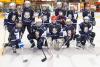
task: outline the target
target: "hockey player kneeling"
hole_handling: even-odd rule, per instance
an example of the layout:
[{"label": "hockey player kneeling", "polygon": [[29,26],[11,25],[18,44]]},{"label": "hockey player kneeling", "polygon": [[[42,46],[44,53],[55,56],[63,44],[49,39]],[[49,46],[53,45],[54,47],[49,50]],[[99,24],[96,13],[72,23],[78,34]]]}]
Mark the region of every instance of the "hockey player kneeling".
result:
[{"label": "hockey player kneeling", "polygon": [[59,42],[57,41],[61,40],[62,36],[63,36],[63,32],[61,32],[61,23],[60,25],[57,21],[57,16],[52,16],[51,20],[52,20],[50,25],[49,28],[49,32],[47,33],[47,37],[51,37],[51,41],[53,42],[52,46],[56,49],[57,48],[59,48]]},{"label": "hockey player kneeling", "polygon": [[[70,41],[72,40],[74,33],[74,29],[75,29],[73,25],[72,26],[72,21],[70,19],[66,19],[66,23],[65,21],[66,24],[63,29],[64,29],[65,32],[66,30],[67,36],[66,34],[65,40],[66,44],[65,44],[67,47],[68,49],[70,45]],[[66,41],[67,41],[67,42],[66,43]]]},{"label": "hockey player kneeling", "polygon": [[79,23],[80,30],[79,33],[81,34],[77,36],[77,43],[78,47],[80,42],[81,44],[81,45],[84,49],[86,42],[86,41],[90,41],[90,43],[94,48],[95,44],[93,43],[95,35],[95,34],[96,33],[92,32],[93,27],[92,26],[89,22],[89,17],[85,16],[87,17],[84,17],[84,23],[83,21],[80,25]]},{"label": "hockey player kneeling", "polygon": [[28,34],[28,36],[27,37],[31,44],[32,44],[31,48],[33,48],[35,45],[35,43],[33,39],[37,40],[37,48],[42,49],[43,44],[44,40],[44,37],[42,37],[43,32],[44,34],[45,28],[42,23],[42,19],[40,17],[36,19],[35,18],[35,23],[36,24],[32,25],[32,34]]},{"label": "hockey player kneeling", "polygon": [[21,39],[20,33],[21,31],[22,24],[21,23],[17,23],[15,27],[13,29],[11,33],[11,46],[13,49],[13,53],[16,53],[16,48],[23,48],[24,45]]}]

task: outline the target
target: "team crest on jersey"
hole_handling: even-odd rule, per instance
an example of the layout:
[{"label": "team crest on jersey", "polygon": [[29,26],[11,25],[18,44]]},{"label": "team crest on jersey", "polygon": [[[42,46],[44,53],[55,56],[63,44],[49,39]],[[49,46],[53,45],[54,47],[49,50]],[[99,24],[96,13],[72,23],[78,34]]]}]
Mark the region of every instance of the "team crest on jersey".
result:
[{"label": "team crest on jersey", "polygon": [[84,32],[88,32],[88,27],[85,27],[84,30]]},{"label": "team crest on jersey", "polygon": [[27,19],[30,18],[30,13],[29,12],[25,12],[24,17],[25,18]]},{"label": "team crest on jersey", "polygon": [[68,36],[71,36],[72,34],[71,30],[68,30],[67,33]]},{"label": "team crest on jersey", "polygon": [[12,17],[12,21],[15,21],[16,20],[16,16],[14,14]]},{"label": "team crest on jersey", "polygon": [[52,32],[55,34],[57,33],[57,29],[55,28],[54,27]]}]

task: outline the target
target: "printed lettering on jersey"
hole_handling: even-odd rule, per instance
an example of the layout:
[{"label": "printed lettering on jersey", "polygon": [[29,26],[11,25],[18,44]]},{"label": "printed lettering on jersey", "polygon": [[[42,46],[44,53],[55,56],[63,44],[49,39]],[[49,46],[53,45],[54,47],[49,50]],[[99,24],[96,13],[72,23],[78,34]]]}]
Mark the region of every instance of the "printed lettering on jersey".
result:
[{"label": "printed lettering on jersey", "polygon": [[30,13],[29,12],[25,12],[24,14],[24,18],[26,18],[26,19],[30,18]]}]

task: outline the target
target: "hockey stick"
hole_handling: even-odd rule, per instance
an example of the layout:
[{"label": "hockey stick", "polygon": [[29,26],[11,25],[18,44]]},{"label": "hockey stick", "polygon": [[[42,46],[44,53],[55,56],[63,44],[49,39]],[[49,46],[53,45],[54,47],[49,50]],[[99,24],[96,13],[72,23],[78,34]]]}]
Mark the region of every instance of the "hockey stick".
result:
[{"label": "hockey stick", "polygon": [[[44,57],[44,58],[40,60],[43,62],[47,60],[47,59],[46,55],[42,47],[41,51],[42,50]],[[43,43],[44,45],[45,43],[45,39]]]},{"label": "hockey stick", "polygon": [[4,46],[2,51],[2,55],[3,55],[6,47],[5,48],[5,44],[6,34],[6,28],[3,30],[5,30],[4,35],[4,40],[3,44]]}]

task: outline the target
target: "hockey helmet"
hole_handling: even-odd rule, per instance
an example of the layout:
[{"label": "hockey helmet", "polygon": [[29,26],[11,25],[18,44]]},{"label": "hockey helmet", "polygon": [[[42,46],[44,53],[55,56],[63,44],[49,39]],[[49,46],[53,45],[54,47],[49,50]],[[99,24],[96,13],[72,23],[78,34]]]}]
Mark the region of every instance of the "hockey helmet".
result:
[{"label": "hockey helmet", "polygon": [[47,20],[47,16],[45,15],[43,15],[42,18],[43,21],[46,21]]},{"label": "hockey helmet", "polygon": [[31,6],[31,2],[29,1],[25,1],[25,4],[24,2],[25,7],[30,7]]},{"label": "hockey helmet", "polygon": [[60,8],[62,7],[62,2],[57,2],[57,7]]},{"label": "hockey helmet", "polygon": [[0,7],[3,7],[4,5],[1,1],[0,3]]},{"label": "hockey helmet", "polygon": [[59,18],[57,16],[53,16],[52,15],[51,20],[57,20]]},{"label": "hockey helmet", "polygon": [[57,23],[56,22],[58,18],[57,16],[52,16],[51,18],[51,22],[53,23]]},{"label": "hockey helmet", "polygon": [[35,22],[36,26],[38,26],[42,25],[42,21],[41,17],[35,17]]},{"label": "hockey helmet", "polygon": [[12,9],[16,9],[16,3],[13,2],[9,4],[9,8]]},{"label": "hockey helmet", "polygon": [[66,19],[65,24],[68,25],[72,24],[72,23],[71,19]]}]

